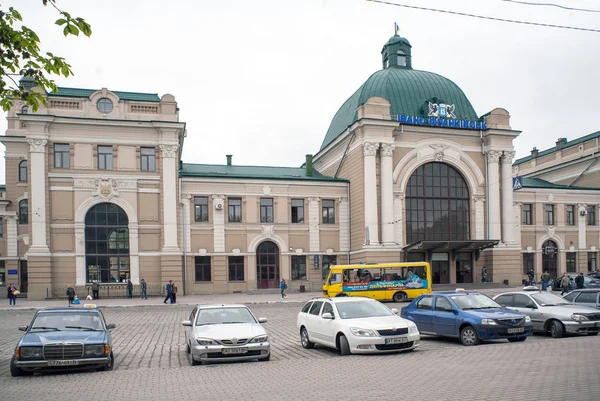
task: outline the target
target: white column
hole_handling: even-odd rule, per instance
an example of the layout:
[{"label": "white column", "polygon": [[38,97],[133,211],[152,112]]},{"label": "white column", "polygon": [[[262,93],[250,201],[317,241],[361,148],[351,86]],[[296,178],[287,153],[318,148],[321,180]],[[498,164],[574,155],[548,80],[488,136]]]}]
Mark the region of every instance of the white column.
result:
[{"label": "white column", "polygon": [[16,258],[18,255],[17,250],[18,244],[17,217],[16,215],[8,215],[4,216],[7,222],[7,230],[6,234],[7,238],[7,256],[10,258]]},{"label": "white column", "polygon": [[32,240],[28,253],[46,254],[50,252],[47,245],[46,226],[46,170],[45,165],[46,139],[28,138],[27,140],[30,146],[30,153],[29,168],[31,188],[31,192],[28,200],[31,219]]},{"label": "white column", "polygon": [[521,233],[522,211],[522,202],[513,202],[513,219],[517,223],[513,225],[513,234],[516,247],[517,245],[520,249],[521,241]]},{"label": "white column", "polygon": [[[576,210],[577,215],[578,229],[578,245],[576,249],[581,250],[587,249],[587,240],[586,236],[587,220],[587,204],[578,204],[577,211]],[[583,216],[582,212],[586,212]]]},{"label": "white column", "polygon": [[395,144],[387,144],[383,143],[381,146],[380,158],[381,162],[380,166],[381,206],[382,241],[383,245],[395,245],[394,236],[394,222],[393,197],[393,151],[395,148]]},{"label": "white column", "polygon": [[406,245],[403,238],[403,231],[405,223],[403,217],[404,195],[401,193],[395,193],[393,201],[394,213],[394,239],[396,243],[402,246]]},{"label": "white column", "polygon": [[502,204],[502,241],[506,244],[510,244],[515,242],[514,235],[514,227],[515,223],[513,219],[513,200],[512,177],[512,161],[515,155],[515,151],[504,151],[501,160]]},{"label": "white column", "polygon": [[309,197],[308,199],[309,209],[308,207],[309,217],[309,242],[310,252],[318,252],[320,249],[320,214],[319,212],[320,198],[316,197]]},{"label": "white column", "polygon": [[86,277],[85,254],[85,245],[84,241],[85,237],[85,223],[81,222],[81,223],[74,223],[75,237],[75,246],[76,268],[76,286],[82,286],[86,284]]},{"label": "white column", "polygon": [[475,213],[474,217],[475,221],[475,239],[478,240],[485,239],[485,215],[484,211],[485,201],[485,197],[481,195],[475,195],[471,198],[473,198]]},{"label": "white column", "polygon": [[129,222],[130,256],[130,279],[134,285],[138,285],[140,282],[139,254],[139,227],[137,222]]},{"label": "white column", "polygon": [[191,218],[190,214],[191,198],[191,194],[184,195],[182,200],[183,206],[183,213],[182,220],[183,230],[185,231],[184,238],[185,242],[181,245],[188,253],[191,252]]},{"label": "white column", "polygon": [[178,145],[158,145],[162,152],[162,179],[163,183],[162,187],[163,205],[163,227],[164,239],[163,252],[179,252],[178,239],[178,233],[177,214],[178,210],[177,203],[177,167]]},{"label": "white column", "polygon": [[364,160],[364,201],[365,223],[365,245],[367,240],[366,231],[367,229],[369,233],[369,245],[379,245],[378,228],[378,216],[377,193],[376,160],[376,154],[379,147],[379,143],[369,142],[364,142],[363,146]]},{"label": "white column", "polygon": [[340,233],[340,239],[339,250],[342,252],[348,252],[350,249],[349,224],[349,206],[347,198],[341,198],[339,203],[340,205],[339,215]]},{"label": "white column", "polygon": [[224,202],[225,198],[224,195],[213,195],[212,197],[214,206],[214,210],[213,219],[214,252],[225,252],[225,232],[224,228],[225,220],[225,211],[226,207]]},{"label": "white column", "polygon": [[489,239],[496,240],[501,240],[501,227],[500,204],[500,192],[499,159],[501,155],[501,151],[488,151],[486,154],[486,160],[488,168],[487,184],[488,188],[488,215]]}]

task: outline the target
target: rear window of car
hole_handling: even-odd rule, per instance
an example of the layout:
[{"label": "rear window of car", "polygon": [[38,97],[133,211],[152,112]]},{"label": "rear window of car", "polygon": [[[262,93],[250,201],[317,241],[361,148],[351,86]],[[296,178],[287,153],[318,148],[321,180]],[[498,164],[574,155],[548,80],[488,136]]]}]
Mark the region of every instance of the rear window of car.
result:
[{"label": "rear window of car", "polygon": [[321,305],[324,303],[321,301],[315,301],[310,309],[309,313],[314,315],[318,315],[321,308]]},{"label": "rear window of car", "polygon": [[416,307],[417,309],[430,310],[431,310],[432,302],[432,297],[430,296],[424,296],[422,299],[417,302]]},{"label": "rear window of car", "polygon": [[308,313],[313,302],[311,301],[310,301],[306,303],[302,309],[301,313]]}]

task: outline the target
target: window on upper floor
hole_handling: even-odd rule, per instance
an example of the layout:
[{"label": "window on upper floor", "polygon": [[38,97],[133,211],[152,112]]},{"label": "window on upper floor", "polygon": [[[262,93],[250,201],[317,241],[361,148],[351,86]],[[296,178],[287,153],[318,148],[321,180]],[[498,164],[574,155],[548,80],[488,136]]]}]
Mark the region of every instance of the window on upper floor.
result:
[{"label": "window on upper floor", "polygon": [[533,224],[532,213],[533,205],[531,204],[523,204],[522,217],[522,224],[525,225],[531,225]]},{"label": "window on upper floor", "polygon": [[273,212],[273,199],[271,198],[261,198],[260,201],[260,222],[263,223],[273,223],[274,219]]},{"label": "window on upper floor", "polygon": [[595,214],[596,209],[595,206],[588,206],[587,211],[587,224],[590,225],[595,225],[596,223],[596,216],[595,218],[596,212]]},{"label": "window on upper floor", "polygon": [[545,225],[548,225],[553,226],[554,224],[554,205],[550,204],[546,204],[544,207],[545,213]]},{"label": "window on upper floor", "polygon": [[335,224],[335,201],[333,200],[323,200],[322,203],[322,223],[325,224]]},{"label": "window on upper floor", "polygon": [[18,181],[21,182],[27,182],[27,177],[28,173],[27,168],[27,160],[24,160],[19,163],[18,174]]},{"label": "window on upper floor", "polygon": [[242,220],[242,209],[241,198],[228,198],[228,214],[229,222],[241,222]]},{"label": "window on upper floor", "polygon": [[98,169],[103,170],[113,170],[113,150],[112,146],[106,146],[98,145]]},{"label": "window on upper floor", "polygon": [[400,66],[406,66],[406,55],[403,50],[398,50],[397,53],[397,65]]},{"label": "window on upper floor", "polygon": [[575,225],[575,206],[573,205],[567,205],[566,208],[566,224],[569,225]]},{"label": "window on upper floor", "polygon": [[21,114],[28,114],[29,108],[28,106],[22,106],[21,110]]},{"label": "window on upper floor", "polygon": [[291,217],[292,223],[304,223],[304,200],[302,199],[292,199],[291,204]]},{"label": "window on upper floor", "polygon": [[70,168],[70,148],[69,144],[54,144],[54,168]]},{"label": "window on upper floor", "polygon": [[102,113],[106,114],[110,113],[113,109],[113,104],[111,100],[107,98],[102,98],[98,100],[97,105],[97,109]]},{"label": "window on upper floor", "polygon": [[149,147],[143,147],[140,149],[141,167],[141,171],[156,171],[156,149]]},{"label": "window on upper floor", "polygon": [[208,209],[208,197],[194,197],[195,222],[209,222]]},{"label": "window on upper floor", "polygon": [[28,224],[28,199],[24,199],[19,202],[19,224]]}]

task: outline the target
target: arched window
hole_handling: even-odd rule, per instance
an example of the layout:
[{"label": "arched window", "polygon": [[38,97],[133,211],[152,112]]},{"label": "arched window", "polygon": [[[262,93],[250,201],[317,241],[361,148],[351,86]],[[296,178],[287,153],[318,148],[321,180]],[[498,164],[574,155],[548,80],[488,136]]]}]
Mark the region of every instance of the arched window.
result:
[{"label": "arched window", "polygon": [[23,106],[21,109],[21,114],[28,114],[29,107],[27,106]]},{"label": "arched window", "polygon": [[551,240],[546,240],[542,246],[542,268],[543,272],[548,271],[551,277],[554,278],[558,277],[558,248],[555,242]]},{"label": "arched window", "polygon": [[18,180],[21,182],[26,182],[27,180],[27,160],[24,160],[19,163],[19,165]]},{"label": "arched window", "polygon": [[469,191],[465,180],[457,170],[448,164],[437,162],[431,162],[420,166],[410,177],[406,191],[406,223],[407,243],[409,244],[424,240],[437,241],[470,240],[470,212]]},{"label": "arched window", "polygon": [[28,199],[24,199],[19,202],[19,224],[28,224]]}]

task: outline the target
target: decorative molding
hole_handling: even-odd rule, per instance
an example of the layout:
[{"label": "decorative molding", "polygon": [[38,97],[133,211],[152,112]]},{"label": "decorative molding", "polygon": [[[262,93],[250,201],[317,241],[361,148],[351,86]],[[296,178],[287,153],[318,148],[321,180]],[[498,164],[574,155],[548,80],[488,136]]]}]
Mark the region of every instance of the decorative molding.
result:
[{"label": "decorative molding", "polygon": [[320,202],[320,198],[318,197],[309,197],[307,198],[309,205],[309,206]]},{"label": "decorative molding", "polygon": [[261,235],[269,239],[273,238],[275,234],[275,227],[272,225],[264,225],[260,227],[262,227],[262,231]]},{"label": "decorative molding", "polygon": [[119,196],[117,181],[110,179],[102,178],[104,179],[99,179],[95,180],[96,189],[93,191],[92,196],[101,198],[106,200],[110,200],[111,198]]},{"label": "decorative molding", "polygon": [[179,145],[159,145],[159,147],[162,153],[162,157],[165,158],[176,158],[178,155],[178,151]]},{"label": "decorative molding", "polygon": [[547,198],[549,202],[553,202],[554,198],[554,195],[553,194],[549,194],[547,197]]},{"label": "decorative molding", "polygon": [[375,156],[377,151],[379,147],[379,143],[375,142],[364,142],[363,145],[363,152],[364,156]]},{"label": "decorative molding", "polygon": [[393,144],[382,143],[381,146],[381,156],[384,157],[389,157],[393,156],[393,152],[396,146]]},{"label": "decorative molding", "polygon": [[96,180],[90,179],[76,179],[75,178],[73,187],[75,188],[86,189],[95,189],[97,185]]},{"label": "decorative molding", "polygon": [[546,230],[547,234],[550,238],[554,238],[556,229],[557,228],[549,226],[545,228],[547,229]]},{"label": "decorative molding", "polygon": [[502,164],[510,164],[512,165],[513,158],[515,157],[516,152],[514,151],[504,151],[503,154],[501,161]]},{"label": "decorative molding", "polygon": [[264,187],[263,185],[262,191],[263,189],[263,194],[266,195],[270,195],[271,193],[271,186],[265,185]]},{"label": "decorative molding", "polygon": [[483,195],[473,195],[472,198],[473,201],[476,202],[480,202],[484,203],[485,201],[485,196]]},{"label": "decorative molding", "polygon": [[502,152],[498,151],[487,151],[486,154],[488,164],[493,163],[498,163],[499,160],[501,155],[502,155]]},{"label": "decorative molding", "polygon": [[30,152],[35,153],[45,153],[46,148],[47,140],[43,139],[30,138],[26,139],[30,146]]}]

